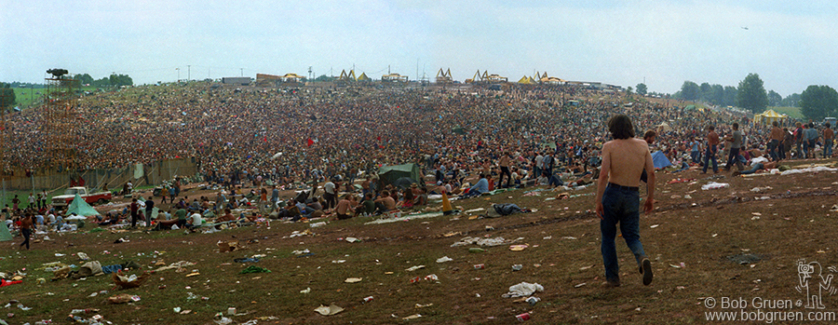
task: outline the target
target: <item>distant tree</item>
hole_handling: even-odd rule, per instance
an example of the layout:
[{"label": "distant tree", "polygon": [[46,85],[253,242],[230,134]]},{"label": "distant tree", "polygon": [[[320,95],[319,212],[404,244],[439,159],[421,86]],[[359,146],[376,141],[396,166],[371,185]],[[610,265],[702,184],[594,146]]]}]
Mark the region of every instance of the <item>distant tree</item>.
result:
[{"label": "distant tree", "polygon": [[711,86],[709,102],[713,103],[715,105],[722,106],[724,102],[724,87],[718,84],[715,84]]},{"label": "distant tree", "polygon": [[736,99],[737,106],[749,110],[754,113],[760,113],[765,110],[768,104],[768,97],[764,87],[763,82],[756,73],[750,73],[744,80],[740,82]]},{"label": "distant tree", "polygon": [[834,89],[828,86],[824,86],[810,85],[807,89],[800,94],[800,101],[801,113],[809,119],[817,120],[821,120],[825,117],[830,116],[835,116],[838,111],[838,92]]},{"label": "distant tree", "polygon": [[700,88],[695,82],[689,81],[685,81],[682,85],[679,98],[687,100],[691,100],[693,101],[699,99],[700,93]]},{"label": "distant tree", "polygon": [[768,93],[768,98],[769,106],[778,107],[776,106],[781,106],[782,98],[782,96],[774,91],[775,90],[770,90]]},{"label": "distant tree", "polygon": [[647,87],[644,83],[640,83],[636,85],[636,92],[641,95],[646,95],[647,93]]},{"label": "distant tree", "polygon": [[16,96],[14,90],[10,84],[6,84],[0,83],[0,108],[4,108],[3,109],[11,107],[16,103]]},{"label": "distant tree", "polygon": [[633,93],[633,89],[630,85],[629,87],[627,87],[626,93],[627,95],[631,95]]},{"label": "distant tree", "polygon": [[333,81],[337,78],[326,76],[328,75],[323,74],[314,79],[315,81],[322,82]]},{"label": "distant tree", "polygon": [[706,82],[705,82],[700,85],[700,93],[699,98],[704,101],[710,102],[712,96],[711,92],[712,88],[710,84]]},{"label": "distant tree", "polygon": [[791,94],[781,100],[781,106],[788,107],[799,107],[800,105],[799,100],[800,102],[800,96],[802,95],[795,93]]},{"label": "distant tree", "polygon": [[732,86],[725,86],[724,89],[724,95],[722,103],[722,106],[732,106],[736,105],[736,100],[738,92],[737,88]]}]

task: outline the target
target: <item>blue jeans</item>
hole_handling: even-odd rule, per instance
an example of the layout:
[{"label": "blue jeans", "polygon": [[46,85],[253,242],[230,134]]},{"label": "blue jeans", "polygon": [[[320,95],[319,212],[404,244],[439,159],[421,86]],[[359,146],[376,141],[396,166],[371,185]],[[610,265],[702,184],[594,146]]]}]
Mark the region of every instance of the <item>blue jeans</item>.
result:
[{"label": "blue jeans", "polygon": [[556,175],[551,175],[549,179],[549,183],[548,186],[563,186],[564,184],[560,177]]},{"label": "blue jeans", "polygon": [[714,153],[717,149],[716,150],[716,145],[708,146],[706,150],[704,160],[703,173],[706,173],[708,168],[708,164],[709,160],[712,160],[713,168],[713,170],[716,174],[718,171],[718,166],[715,153]]},{"label": "blue jeans", "polygon": [[752,174],[759,170],[764,168],[764,166],[762,163],[758,163],[756,164],[748,170],[743,171],[739,174],[747,175],[745,174]]},{"label": "blue jeans", "polygon": [[731,148],[729,152],[729,156],[727,161],[726,163],[725,170],[730,170],[735,163],[741,172],[742,169],[743,170],[742,162],[739,158],[739,154],[740,148]]},{"label": "blue jeans", "polygon": [[600,225],[602,236],[601,248],[607,281],[619,281],[619,268],[615,242],[617,231],[617,224],[620,223],[620,231],[627,245],[635,256],[638,266],[645,255],[640,239],[639,230],[639,192],[635,190],[621,189],[609,186],[605,190],[602,200],[604,211]]},{"label": "blue jeans", "polygon": [[824,142],[824,158],[828,158],[832,156],[833,139],[826,139]]},{"label": "blue jeans", "polygon": [[700,156],[699,151],[695,150],[697,151],[691,151],[691,158],[693,163],[698,163],[700,162],[699,158]]},{"label": "blue jeans", "polygon": [[775,161],[779,160],[779,150],[778,145],[779,147],[779,141],[777,140],[771,140],[768,145],[768,149],[770,156],[771,157],[773,161]]}]

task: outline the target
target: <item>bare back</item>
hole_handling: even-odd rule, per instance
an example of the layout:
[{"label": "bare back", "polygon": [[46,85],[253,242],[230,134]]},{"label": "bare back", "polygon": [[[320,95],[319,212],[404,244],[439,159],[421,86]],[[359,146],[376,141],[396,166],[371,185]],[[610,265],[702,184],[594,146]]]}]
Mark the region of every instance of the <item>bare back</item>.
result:
[{"label": "bare back", "polygon": [[[651,155],[649,151],[648,145],[644,140],[635,138],[630,139],[612,140],[603,145],[603,171],[609,171],[609,182],[619,185],[633,187],[639,186],[641,175],[645,168],[653,170],[653,165]],[[605,166],[606,162],[610,166]]]}]

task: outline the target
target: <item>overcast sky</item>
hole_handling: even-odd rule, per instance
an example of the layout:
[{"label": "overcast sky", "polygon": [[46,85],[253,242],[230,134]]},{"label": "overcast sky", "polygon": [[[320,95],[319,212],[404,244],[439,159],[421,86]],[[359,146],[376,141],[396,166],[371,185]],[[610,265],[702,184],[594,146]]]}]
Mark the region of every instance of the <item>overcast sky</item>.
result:
[{"label": "overcast sky", "polygon": [[513,82],[538,70],[567,80],[598,81],[627,87],[646,81],[649,91],[676,92],[685,80],[735,86],[749,73],[759,73],[767,90],[775,90],[784,96],[804,90],[810,84],[825,84],[837,88],[838,63],[838,1],[746,1],[266,1],[121,1],[40,1],[0,0],[0,81],[42,82],[47,68],[66,68],[72,73],[89,73],[97,79],[114,72],[128,74],[139,84],[174,80],[179,76],[186,79],[190,64],[192,79],[229,77],[243,75],[297,73],[305,76],[310,65],[316,75],[338,73],[343,69],[355,69],[377,79],[389,70],[414,78],[424,73],[432,80],[439,68],[450,68],[455,80],[471,78],[478,69],[506,76]]}]

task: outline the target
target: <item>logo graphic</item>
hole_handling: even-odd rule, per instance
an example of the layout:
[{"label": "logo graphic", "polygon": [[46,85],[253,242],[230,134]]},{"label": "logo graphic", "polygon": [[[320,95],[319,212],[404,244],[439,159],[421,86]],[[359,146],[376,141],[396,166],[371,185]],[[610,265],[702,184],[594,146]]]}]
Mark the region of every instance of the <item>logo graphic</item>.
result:
[{"label": "logo graphic", "polygon": [[[830,295],[838,294],[838,288],[832,285],[833,274],[827,274],[824,278],[823,271],[823,267],[816,261],[806,263],[805,259],[798,259],[798,271],[799,283],[795,288],[797,291],[806,295],[806,303],[805,308],[814,309],[825,309],[822,299],[822,295],[824,291]],[[838,269],[834,266],[829,266],[828,271],[834,273],[838,273]],[[798,299],[797,305],[802,306],[802,301]],[[809,282],[811,280],[816,282]]]}]

